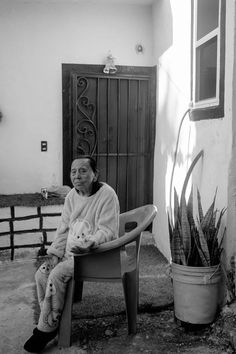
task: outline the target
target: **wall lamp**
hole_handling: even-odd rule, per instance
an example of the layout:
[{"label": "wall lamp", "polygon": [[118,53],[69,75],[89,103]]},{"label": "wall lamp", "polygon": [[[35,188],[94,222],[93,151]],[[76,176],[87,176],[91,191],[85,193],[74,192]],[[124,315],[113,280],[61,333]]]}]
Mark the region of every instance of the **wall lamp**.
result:
[{"label": "wall lamp", "polygon": [[106,58],[105,62],[105,66],[103,70],[104,73],[107,74],[115,74],[117,71],[117,69],[114,63],[115,58],[112,56],[111,52],[109,52],[107,57]]}]

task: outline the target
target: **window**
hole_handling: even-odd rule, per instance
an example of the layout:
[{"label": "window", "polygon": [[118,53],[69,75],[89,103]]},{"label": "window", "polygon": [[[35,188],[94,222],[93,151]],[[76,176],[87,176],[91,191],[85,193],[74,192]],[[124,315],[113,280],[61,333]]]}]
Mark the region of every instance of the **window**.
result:
[{"label": "window", "polygon": [[191,99],[193,103],[192,112],[191,116],[193,120],[207,119],[212,118],[219,118],[224,116],[224,67],[225,45],[225,0],[192,0],[192,83],[191,91],[192,95]]}]

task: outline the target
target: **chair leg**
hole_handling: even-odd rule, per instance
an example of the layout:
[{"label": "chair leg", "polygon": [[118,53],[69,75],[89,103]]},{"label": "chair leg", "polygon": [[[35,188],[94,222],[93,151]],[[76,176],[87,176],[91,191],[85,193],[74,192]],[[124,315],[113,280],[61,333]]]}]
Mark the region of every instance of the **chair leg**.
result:
[{"label": "chair leg", "polygon": [[128,333],[131,334],[135,334],[137,330],[137,309],[138,303],[137,282],[137,277],[136,270],[133,271],[128,273],[123,274],[123,280],[122,278],[124,294],[126,306],[126,311],[128,323]]},{"label": "chair leg", "polygon": [[82,300],[83,286],[83,281],[75,281],[74,288],[74,302],[80,302]]},{"label": "chair leg", "polygon": [[71,333],[72,311],[73,301],[74,285],[74,281],[72,278],[68,283],[64,306],[61,318],[59,327],[58,344],[59,347],[69,347],[71,344]]}]

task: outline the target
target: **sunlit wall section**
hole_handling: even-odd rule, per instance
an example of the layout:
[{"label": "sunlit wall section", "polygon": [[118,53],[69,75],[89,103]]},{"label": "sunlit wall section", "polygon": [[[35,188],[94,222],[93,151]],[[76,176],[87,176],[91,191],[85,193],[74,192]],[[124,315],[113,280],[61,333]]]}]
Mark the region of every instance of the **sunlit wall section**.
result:
[{"label": "sunlit wall section", "polygon": [[[221,119],[206,120],[197,122],[189,121],[188,113],[180,125],[184,114],[191,104],[191,1],[187,0],[176,1],[172,0],[159,0],[154,3],[153,8],[154,43],[154,61],[157,66],[157,110],[154,183],[154,201],[159,209],[159,214],[154,223],[154,233],[157,246],[168,259],[170,256],[169,237],[168,233],[167,212],[173,204],[173,188],[172,192],[172,201],[170,197],[170,188],[173,166],[175,162],[175,168],[173,178],[173,185],[179,194],[182,188],[185,175],[192,161],[202,148],[205,156],[197,164],[189,183],[200,189],[204,211],[209,206],[213,199],[216,188],[218,188],[216,205],[220,208],[227,205],[227,194],[229,163],[231,155],[231,116],[230,111],[232,103],[232,84],[229,79],[232,74],[232,66],[230,58],[233,48],[233,29],[229,34],[233,22],[232,13],[230,17],[230,23],[227,21],[226,61],[225,86],[225,117]],[[233,8],[233,1],[229,1],[227,5],[227,15]],[[177,152],[176,145],[179,137],[179,142]]]},{"label": "sunlit wall section", "polygon": [[[155,157],[154,184],[154,201],[160,211],[154,223],[154,233],[158,247],[168,259],[170,255],[167,216],[167,211],[170,205],[170,185],[179,126],[183,115],[189,106],[190,96],[190,2],[186,0],[180,2],[165,0],[161,0],[154,3],[153,8],[154,42],[154,60],[157,66],[157,109]],[[195,136],[193,131],[190,139],[190,126],[187,115],[183,122],[181,131],[179,137],[179,144],[176,156],[176,165],[174,173],[173,184],[178,192],[181,190],[183,178],[186,171],[195,141]]]}]

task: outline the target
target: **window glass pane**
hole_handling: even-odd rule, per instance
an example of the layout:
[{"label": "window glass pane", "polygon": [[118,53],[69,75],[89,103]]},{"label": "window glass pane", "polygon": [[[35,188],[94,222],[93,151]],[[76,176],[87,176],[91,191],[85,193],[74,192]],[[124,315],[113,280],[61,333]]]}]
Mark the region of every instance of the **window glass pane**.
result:
[{"label": "window glass pane", "polygon": [[218,18],[219,4],[219,0],[197,0],[197,40],[198,40],[210,32],[218,27]]},{"label": "window glass pane", "polygon": [[205,99],[212,98],[216,97],[216,78],[217,72],[216,68],[217,64],[217,37],[214,37],[196,49],[196,90],[195,101],[197,102]]}]

